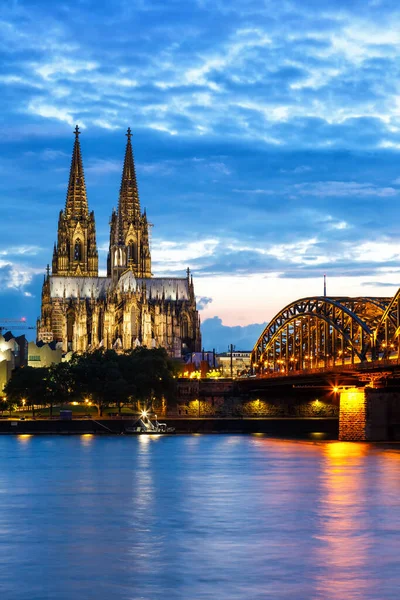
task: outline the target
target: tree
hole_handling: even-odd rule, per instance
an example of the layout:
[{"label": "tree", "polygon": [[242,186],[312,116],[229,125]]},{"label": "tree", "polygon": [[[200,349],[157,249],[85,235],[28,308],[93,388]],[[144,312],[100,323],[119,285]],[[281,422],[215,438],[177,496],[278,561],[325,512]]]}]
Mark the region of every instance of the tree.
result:
[{"label": "tree", "polygon": [[99,418],[103,415],[103,409],[113,402],[121,403],[127,396],[127,389],[126,382],[120,373],[118,362],[118,356],[116,352],[112,350],[94,350],[96,351],[73,356],[70,365],[73,384],[73,388],[75,392],[84,396],[90,396],[94,405],[97,407]]},{"label": "tree", "polygon": [[0,399],[0,410],[3,415],[3,413],[4,411],[8,409],[8,405],[6,397],[4,397]]},{"label": "tree", "polygon": [[133,395],[142,405],[142,407],[147,409],[154,408],[155,403],[159,403],[165,398],[167,399],[172,396],[174,389],[174,381],[173,377],[175,370],[174,364],[164,349],[160,348],[154,349],[138,348],[119,356],[120,368],[123,376],[132,390]]},{"label": "tree", "polygon": [[35,404],[44,404],[46,401],[46,377],[49,370],[45,367],[36,368],[27,366],[28,367],[21,367],[15,370],[12,375],[4,390],[6,394],[8,403],[16,404],[25,404],[31,407],[33,418],[35,414],[34,410]]},{"label": "tree", "polygon": [[48,368],[45,381],[45,402],[50,408],[50,417],[53,417],[53,406],[56,401],[60,402],[68,399],[70,392],[73,387],[73,382],[71,369],[69,363],[59,363],[57,364],[53,364]]}]

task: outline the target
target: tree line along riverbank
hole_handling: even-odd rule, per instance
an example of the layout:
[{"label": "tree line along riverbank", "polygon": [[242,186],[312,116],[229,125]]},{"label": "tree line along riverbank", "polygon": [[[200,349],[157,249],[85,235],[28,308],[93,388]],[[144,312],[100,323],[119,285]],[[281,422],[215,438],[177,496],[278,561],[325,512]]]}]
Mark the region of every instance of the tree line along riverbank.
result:
[{"label": "tree line along riverbank", "polygon": [[181,368],[181,364],[171,359],[163,348],[154,349],[138,348],[128,352],[118,353],[113,350],[101,350],[73,355],[70,361],[45,367],[34,368],[27,366],[16,369],[4,390],[4,395],[0,400],[0,412],[30,409],[34,418],[36,406],[48,409],[49,417],[53,416],[53,407],[67,401],[83,406],[86,412],[91,413],[92,407],[96,408],[98,417],[102,417],[105,410],[111,406],[116,407],[117,413],[121,414],[123,409],[135,411],[150,408],[162,412],[163,407],[174,394],[174,381]]}]

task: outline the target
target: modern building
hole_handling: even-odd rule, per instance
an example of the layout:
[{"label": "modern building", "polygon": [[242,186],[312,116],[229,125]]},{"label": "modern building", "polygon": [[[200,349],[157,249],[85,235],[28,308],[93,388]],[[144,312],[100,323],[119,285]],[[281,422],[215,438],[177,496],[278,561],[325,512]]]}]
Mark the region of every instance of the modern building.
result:
[{"label": "modern building", "polygon": [[15,368],[26,365],[28,344],[24,335],[14,337],[11,331],[3,334],[5,335],[0,334],[0,395],[2,395],[5,386],[11,377],[12,372]]},{"label": "modern building", "polygon": [[219,368],[223,377],[229,377],[231,376],[236,377],[249,369],[251,364],[251,351],[241,351],[235,350],[231,353],[229,352],[217,354],[217,365]]},{"label": "modern building", "polygon": [[149,238],[149,223],[145,212],[141,212],[131,140],[132,134],[128,128],[118,207],[111,215],[109,248],[106,277],[98,276],[98,256],[94,212],[89,212],[78,128],[76,130],[65,208],[59,215],[57,241],[54,246],[51,274],[48,267],[43,285],[41,315],[37,325],[37,339],[46,343],[55,341],[65,353],[69,351],[81,352],[101,347],[125,350],[141,346],[166,348],[171,356],[179,357],[188,352],[201,350],[200,320],[196,306],[193,279],[188,269],[185,277],[177,278],[153,277],[151,270],[151,256]]},{"label": "modern building", "polygon": [[42,341],[35,342],[31,341],[28,345],[28,366],[33,367],[48,367],[54,364],[59,364],[63,358],[63,349],[54,341],[49,343],[45,343]]}]

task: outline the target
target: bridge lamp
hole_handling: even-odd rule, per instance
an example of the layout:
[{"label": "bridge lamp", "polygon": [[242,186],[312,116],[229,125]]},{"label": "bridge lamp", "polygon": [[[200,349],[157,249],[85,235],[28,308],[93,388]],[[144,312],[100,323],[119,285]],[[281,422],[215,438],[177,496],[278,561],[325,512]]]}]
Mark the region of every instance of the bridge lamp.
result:
[{"label": "bridge lamp", "polygon": [[339,389],[336,385],[334,388],[333,386],[333,391],[334,393],[338,393],[339,391]]}]

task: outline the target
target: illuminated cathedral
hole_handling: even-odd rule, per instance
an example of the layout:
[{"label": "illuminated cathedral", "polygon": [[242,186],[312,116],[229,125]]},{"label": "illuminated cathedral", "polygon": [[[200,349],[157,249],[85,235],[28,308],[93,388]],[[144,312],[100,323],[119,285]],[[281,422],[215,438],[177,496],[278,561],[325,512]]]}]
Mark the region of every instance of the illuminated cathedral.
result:
[{"label": "illuminated cathedral", "polygon": [[106,277],[98,276],[98,254],[94,212],[89,212],[78,128],[75,128],[75,138],[65,208],[59,215],[57,241],[54,246],[51,274],[49,266],[43,283],[41,313],[37,326],[37,339],[46,342],[56,341],[63,351],[82,352],[98,348],[127,350],[140,346],[165,348],[171,356],[179,357],[186,353],[201,350],[200,322],[196,304],[192,277],[188,269],[185,277],[179,278],[152,277],[149,237],[149,223],[145,212],[141,212],[131,140],[131,129],[127,133],[127,141],[117,210],[112,213],[110,224],[110,237]]}]

